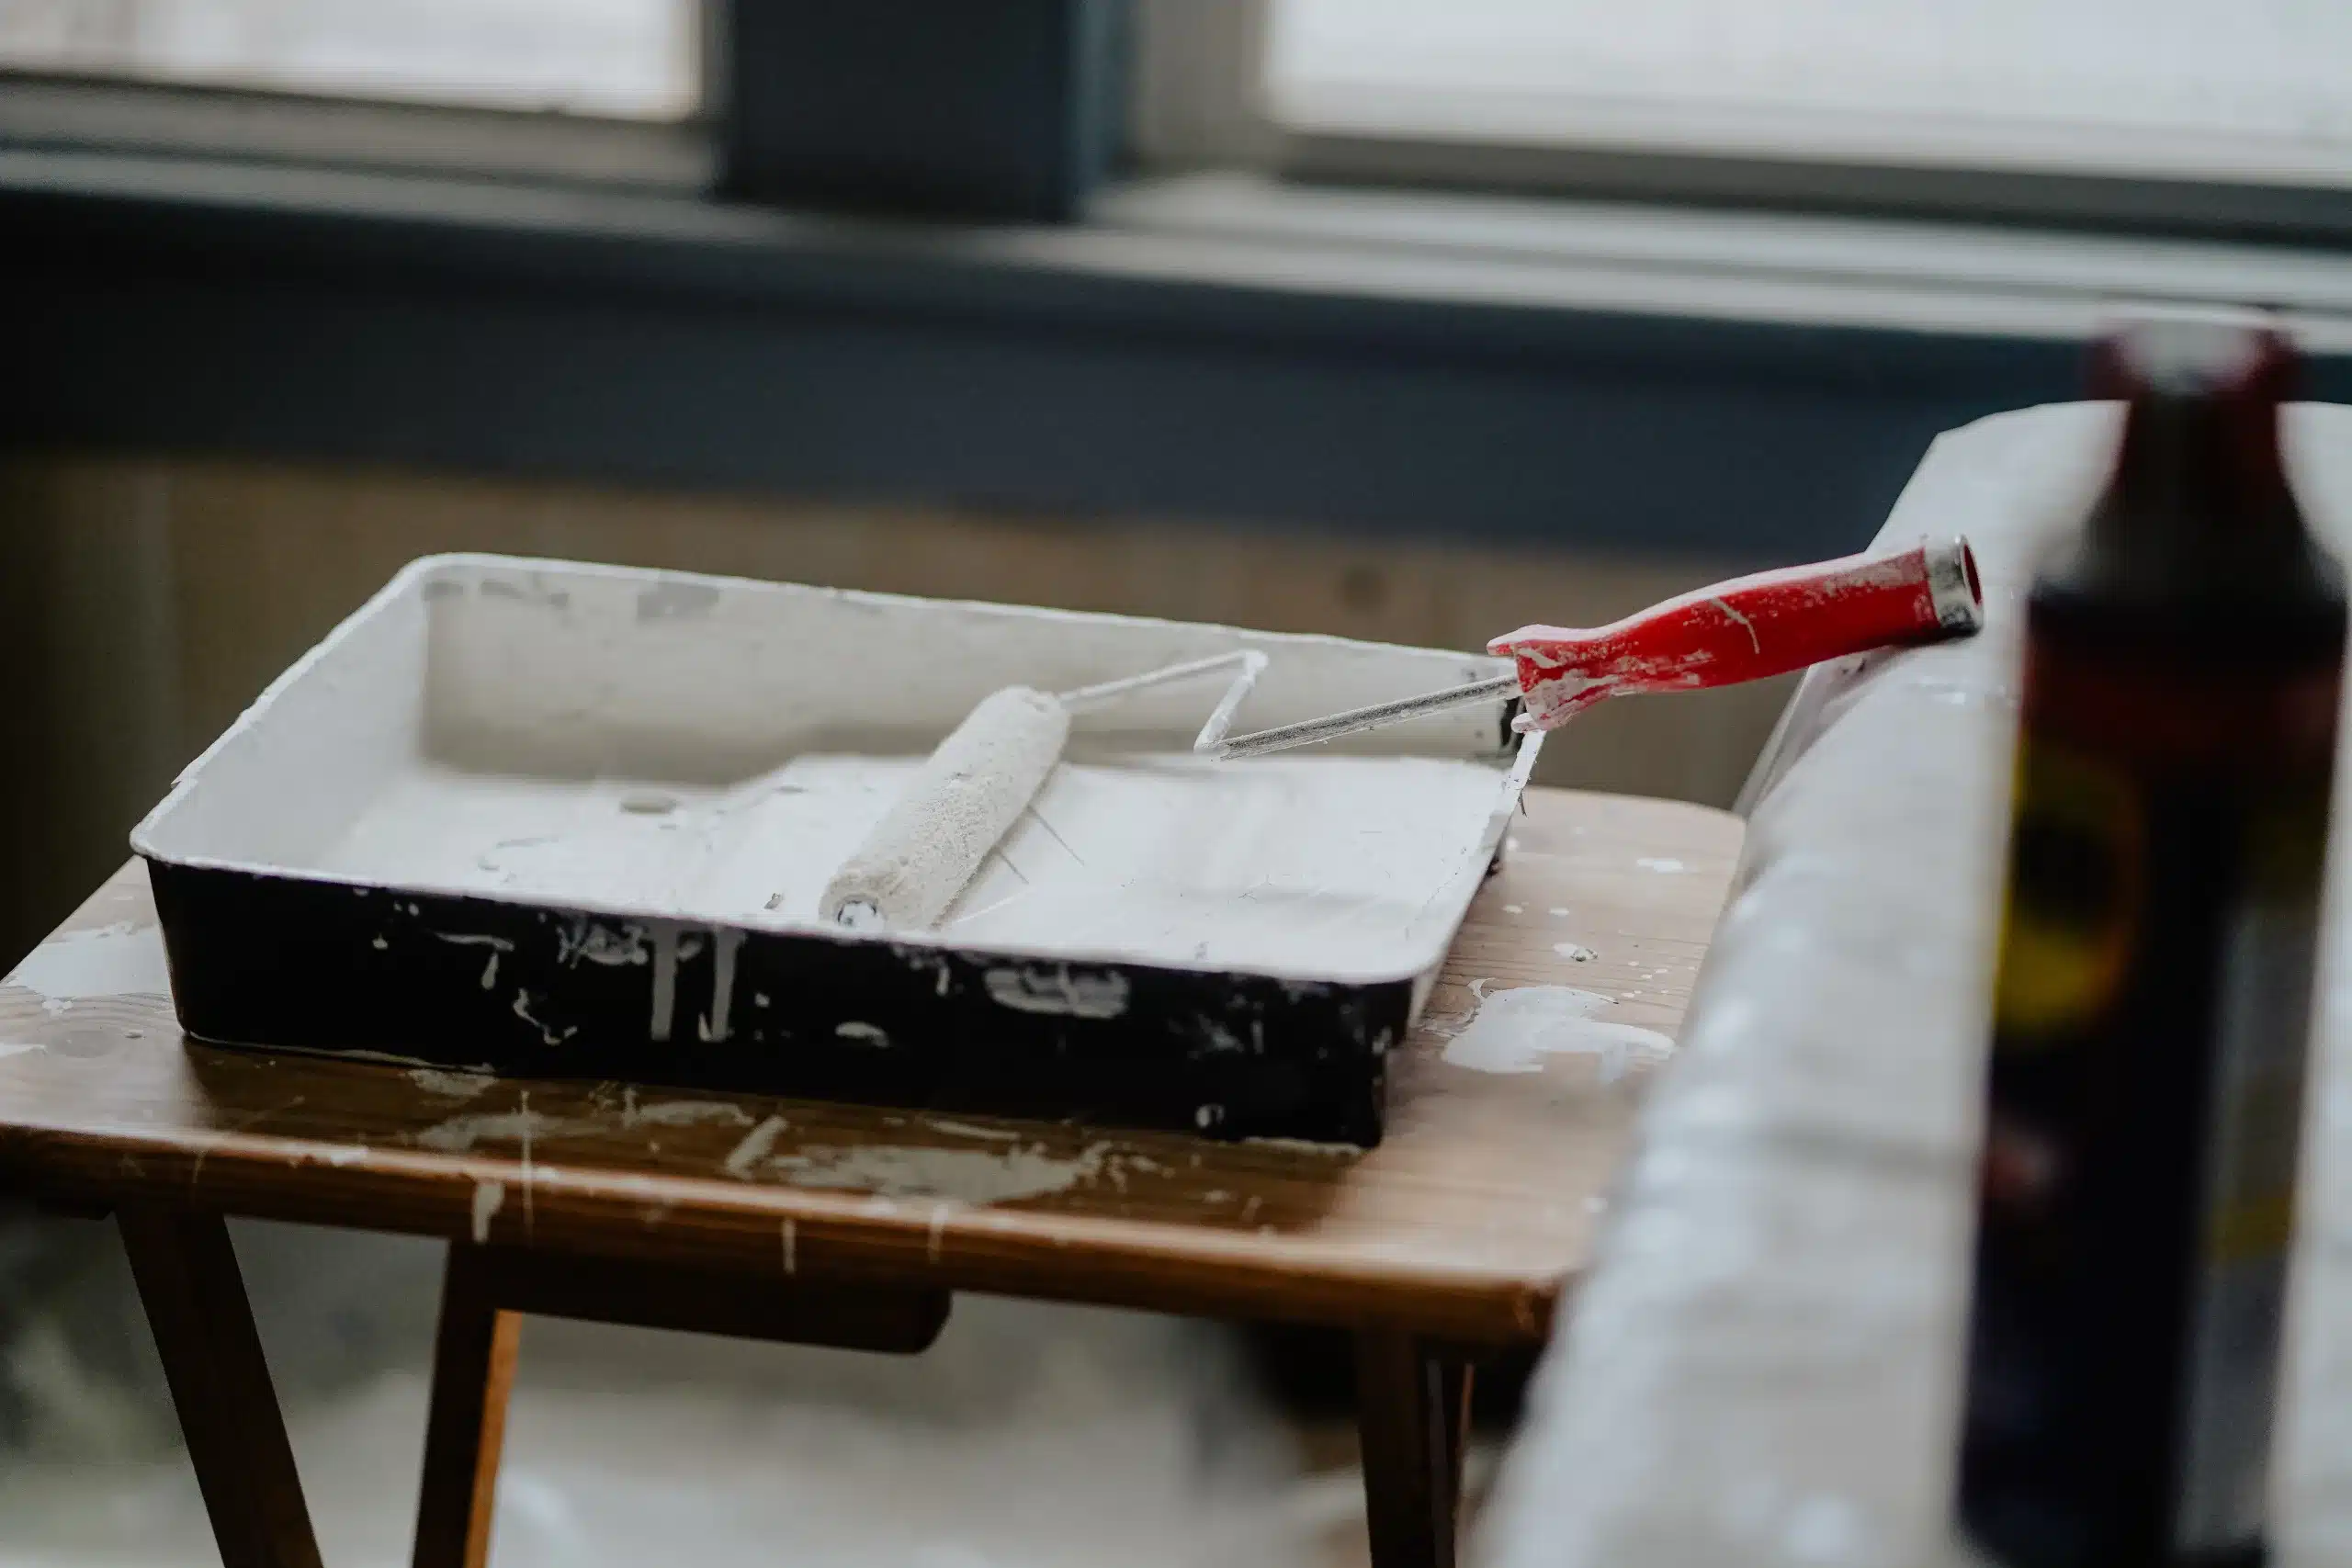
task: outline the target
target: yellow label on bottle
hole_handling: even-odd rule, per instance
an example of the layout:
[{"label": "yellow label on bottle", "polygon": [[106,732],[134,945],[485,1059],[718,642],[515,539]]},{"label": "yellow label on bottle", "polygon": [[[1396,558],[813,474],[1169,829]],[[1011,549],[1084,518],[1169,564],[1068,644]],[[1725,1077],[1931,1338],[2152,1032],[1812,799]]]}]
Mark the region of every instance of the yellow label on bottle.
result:
[{"label": "yellow label on bottle", "polygon": [[2029,734],[2019,741],[2013,796],[2015,812],[1996,997],[1996,1020],[2003,1049],[2030,1049],[2037,1042],[2097,1018],[2113,1000],[2129,965],[2138,918],[2145,828],[2133,779],[2098,760]]}]

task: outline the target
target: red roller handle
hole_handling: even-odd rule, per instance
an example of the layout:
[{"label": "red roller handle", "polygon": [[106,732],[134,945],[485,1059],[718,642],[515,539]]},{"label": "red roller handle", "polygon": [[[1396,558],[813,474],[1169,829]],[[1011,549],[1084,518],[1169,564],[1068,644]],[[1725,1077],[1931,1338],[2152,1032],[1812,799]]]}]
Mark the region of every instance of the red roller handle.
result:
[{"label": "red roller handle", "polygon": [[1515,658],[1525,709],[1516,724],[1522,730],[1555,728],[1584,708],[1616,695],[1731,685],[1892,644],[1930,641],[1973,632],[1983,623],[1981,592],[1973,558],[1963,539],[1923,543],[1901,554],[1850,557],[1736,579],[1671,599],[1609,626],[1589,630],[1532,625],[1489,641],[1488,653]]}]

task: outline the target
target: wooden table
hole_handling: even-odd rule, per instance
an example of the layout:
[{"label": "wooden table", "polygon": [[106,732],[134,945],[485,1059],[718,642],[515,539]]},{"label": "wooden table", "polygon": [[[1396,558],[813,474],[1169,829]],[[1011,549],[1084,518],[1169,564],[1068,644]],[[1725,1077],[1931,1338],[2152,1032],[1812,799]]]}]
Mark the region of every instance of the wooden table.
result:
[{"label": "wooden table", "polygon": [[1639,1097],[1641,1068],[1608,1083],[1594,1054],[1530,1056],[1541,1070],[1496,1073],[1446,1063],[1447,1034],[1498,989],[1566,984],[1612,998],[1610,1021],[1671,1032],[1678,1024],[1725,891],[1742,831],[1736,818],[1680,804],[1536,789],[1513,830],[1505,866],[1479,894],[1419,1029],[1393,1073],[1389,1137],[1377,1150],[1201,1138],[587,1082],[496,1080],[432,1069],[209,1047],[183,1038],[160,984],[160,943],[144,872],[135,863],[112,878],[0,987],[0,1185],[68,1211],[117,1216],[227,1568],[317,1562],[308,1515],[221,1216],[243,1214],[449,1238],[414,1559],[420,1566],[482,1562],[520,1315],[528,1312],[905,1353],[930,1344],[958,1290],[1343,1328],[1354,1334],[1370,1532],[1380,1568],[1452,1561],[1470,1365],[1486,1350],[1540,1340],[1588,1251]]}]

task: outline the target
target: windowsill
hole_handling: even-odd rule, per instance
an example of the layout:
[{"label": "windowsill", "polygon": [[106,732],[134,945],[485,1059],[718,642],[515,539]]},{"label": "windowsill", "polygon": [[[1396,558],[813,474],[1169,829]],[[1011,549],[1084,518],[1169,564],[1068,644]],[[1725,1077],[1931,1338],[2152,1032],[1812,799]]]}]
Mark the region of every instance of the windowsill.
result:
[{"label": "windowsill", "polygon": [[[477,263],[499,239],[598,247],[628,243],[704,264],[642,270],[646,283],[771,295],[820,282],[786,264],[857,259],[974,276],[1178,286],[1265,297],[1466,307],[1514,314],[1590,313],[2058,342],[2080,342],[2120,300],[2265,304],[2282,312],[2316,354],[2352,353],[2352,273],[2335,252],[2177,239],[2137,239],[1976,225],[1305,184],[1233,173],[1131,179],[1097,197],[1090,221],[1069,228],[906,224],[762,209],[707,197],[707,154],[685,128],[563,124],[522,120],[505,168],[544,175],[628,150],[600,181],[328,167],[253,158],[165,156],[153,150],[0,149],[0,202],[65,201],[85,209],[205,211],[221,221],[289,220],[459,240]],[[954,284],[933,275],[905,298],[910,308],[953,307]],[[433,144],[437,157],[484,145],[467,123]],[[590,271],[610,282],[626,273],[606,254]]]},{"label": "windowsill", "polygon": [[1663,205],[1307,185],[1246,175],[1205,175],[1131,184],[1097,204],[1097,231],[1231,248],[1230,265],[1250,246],[1295,255],[1291,286],[1802,324],[2081,340],[2122,299],[2220,306],[2256,300],[2284,312],[2317,353],[2352,349],[2352,271],[2336,253],[2186,240],[2152,240],[1945,222],[1720,210]]},{"label": "windowsill", "polygon": [[550,180],[689,193],[708,187],[713,164],[707,133],[694,121],[604,119],[558,113],[530,114],[493,109],[8,73],[0,75],[0,148],[97,152],[133,157],[196,158],[441,175],[457,179]]}]

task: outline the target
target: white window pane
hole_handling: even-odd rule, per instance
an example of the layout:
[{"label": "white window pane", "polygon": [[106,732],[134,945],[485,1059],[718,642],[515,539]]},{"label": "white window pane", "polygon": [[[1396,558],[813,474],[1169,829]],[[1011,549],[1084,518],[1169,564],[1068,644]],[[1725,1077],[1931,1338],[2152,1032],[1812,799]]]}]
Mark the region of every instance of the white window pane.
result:
[{"label": "white window pane", "polygon": [[0,67],[376,98],[647,119],[683,118],[695,107],[696,0],[0,0]]},{"label": "white window pane", "polygon": [[2352,181],[2352,4],[2345,0],[1273,0],[1266,81],[1275,116],[1298,130],[1541,144],[1588,144],[2002,165],[2036,164]]}]

